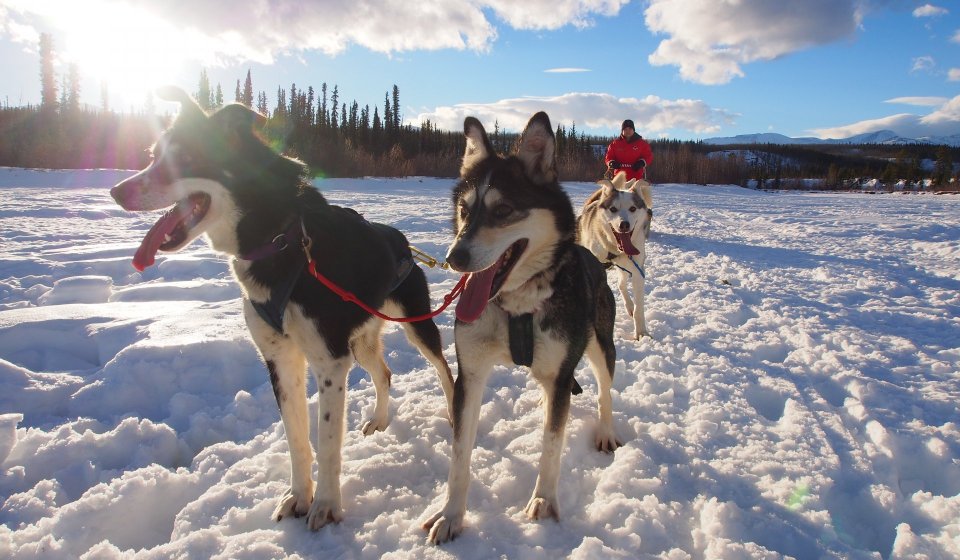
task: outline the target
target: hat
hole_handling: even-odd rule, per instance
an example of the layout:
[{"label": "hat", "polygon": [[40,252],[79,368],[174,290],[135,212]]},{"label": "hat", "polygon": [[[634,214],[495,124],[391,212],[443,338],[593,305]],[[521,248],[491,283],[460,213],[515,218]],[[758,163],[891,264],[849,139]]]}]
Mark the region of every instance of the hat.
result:
[{"label": "hat", "polygon": [[621,130],[628,127],[635,130],[634,122],[632,120],[628,119],[624,120],[621,126]]}]

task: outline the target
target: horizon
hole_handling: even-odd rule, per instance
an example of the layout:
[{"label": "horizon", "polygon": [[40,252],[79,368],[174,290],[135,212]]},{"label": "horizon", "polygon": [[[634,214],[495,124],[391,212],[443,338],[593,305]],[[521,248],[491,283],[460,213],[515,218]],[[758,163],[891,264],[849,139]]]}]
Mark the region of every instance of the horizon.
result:
[{"label": "horizon", "polygon": [[[520,130],[531,113],[545,109],[554,123],[595,136],[616,137],[621,120],[631,118],[644,138],[690,140],[772,133],[791,137],[842,138],[889,129],[903,138],[960,136],[960,63],[960,17],[944,3],[910,2],[896,4],[855,0],[806,2],[801,10],[788,3],[771,6],[761,0],[747,0],[734,5],[713,2],[582,0],[557,6],[547,2],[528,3],[522,7],[458,1],[399,9],[377,3],[326,2],[317,9],[276,1],[271,12],[258,12],[255,4],[231,3],[226,19],[220,2],[187,7],[172,3],[147,8],[130,1],[98,0],[81,6],[55,1],[6,0],[0,8],[0,55],[8,62],[8,76],[0,86],[0,102],[9,107],[40,103],[38,33],[52,34],[58,80],[74,62],[81,73],[81,103],[97,108],[105,86],[111,110],[127,113],[145,105],[148,90],[168,82],[196,92],[201,70],[207,70],[212,88],[221,85],[225,102],[232,101],[235,84],[251,73],[254,91],[267,93],[269,108],[276,106],[276,88],[338,86],[341,100],[378,108],[394,83],[399,87],[403,121],[416,126],[428,119],[441,129],[457,131],[468,114],[511,133]],[[158,112],[174,110],[157,100]]]}]

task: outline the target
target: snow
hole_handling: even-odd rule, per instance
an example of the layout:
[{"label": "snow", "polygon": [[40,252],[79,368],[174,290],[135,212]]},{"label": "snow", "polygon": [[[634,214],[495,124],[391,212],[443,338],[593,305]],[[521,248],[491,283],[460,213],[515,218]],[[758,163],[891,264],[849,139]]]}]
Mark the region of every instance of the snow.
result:
[{"label": "snow", "polygon": [[[659,559],[958,558],[960,550],[960,198],[945,196],[769,193],[724,186],[656,185],[654,231],[648,247],[647,309],[652,338],[630,341],[632,321],[618,308],[616,377],[613,391],[615,428],[626,445],[610,456],[592,450],[596,386],[584,363],[576,376],[586,392],[573,400],[563,464],[560,523],[527,521],[522,513],[536,478],[542,418],[537,387],[521,367],[495,369],[483,404],[465,532],[441,548],[428,547],[419,524],[444,501],[451,435],[435,374],[394,325],[385,332],[386,359],[394,374],[389,429],[365,438],[359,428],[374,406],[373,384],[360,368],[351,372],[342,482],[345,520],[312,534],[301,519],[269,520],[275,501],[289,484],[286,444],[269,380],[243,325],[238,290],[224,258],[199,241],[138,274],[129,263],[154,215],[123,213],[106,188],[132,171],[0,170],[0,556],[23,558],[626,558]],[[449,179],[409,178],[318,181],[327,198],[402,229],[419,249],[441,257],[450,241]],[[435,305],[454,286],[454,274],[428,269]],[[452,312],[438,317],[448,361],[455,366]],[[578,208],[593,185],[565,185]]]}]

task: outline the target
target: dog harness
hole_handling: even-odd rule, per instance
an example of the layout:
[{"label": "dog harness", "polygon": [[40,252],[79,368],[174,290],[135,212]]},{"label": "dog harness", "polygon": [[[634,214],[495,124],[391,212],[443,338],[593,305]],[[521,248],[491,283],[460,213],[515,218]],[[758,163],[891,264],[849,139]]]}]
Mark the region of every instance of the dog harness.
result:
[{"label": "dog harness", "polygon": [[[612,261],[618,256],[608,252],[607,262],[615,266],[628,274],[628,276],[632,277],[632,272],[626,268],[622,267]],[[644,270],[635,260],[633,256],[629,256],[629,259],[639,273],[641,277],[645,279],[646,275]]]},{"label": "dog harness", "polygon": [[[259,316],[279,334],[283,335],[283,318],[294,289],[308,264],[306,258],[297,260],[297,264],[282,281],[271,288],[269,298],[263,302],[251,301],[252,306]],[[302,218],[298,221],[294,221],[287,231],[276,236],[270,243],[239,256],[242,260],[255,261],[265,259],[283,251],[292,246],[302,246],[305,239],[308,239]],[[394,282],[387,293],[391,293],[405,281],[415,264],[412,255],[403,255],[398,260],[397,271]],[[377,225],[363,219],[365,223],[372,227]]]},{"label": "dog harness", "polygon": [[512,359],[514,364],[524,366],[531,366],[533,362],[534,345],[533,330],[533,317],[532,313],[525,313],[520,315],[508,315],[508,329],[509,345]]}]

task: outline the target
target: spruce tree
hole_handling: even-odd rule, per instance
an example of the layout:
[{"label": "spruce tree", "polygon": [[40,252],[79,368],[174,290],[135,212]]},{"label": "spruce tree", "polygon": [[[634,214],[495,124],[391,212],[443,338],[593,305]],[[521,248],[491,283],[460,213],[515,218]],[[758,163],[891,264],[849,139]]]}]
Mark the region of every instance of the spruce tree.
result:
[{"label": "spruce tree", "polygon": [[41,109],[47,111],[55,111],[58,103],[57,98],[57,90],[56,77],[54,73],[54,51],[52,35],[48,33],[41,33],[40,38],[41,76]]},{"label": "spruce tree", "polygon": [[242,92],[241,102],[249,107],[253,107],[253,89],[252,84],[251,71],[248,69]]},{"label": "spruce tree", "polygon": [[199,81],[198,91],[196,95],[196,99],[201,108],[207,110],[211,108],[211,92],[209,79],[206,70],[202,68]]}]

